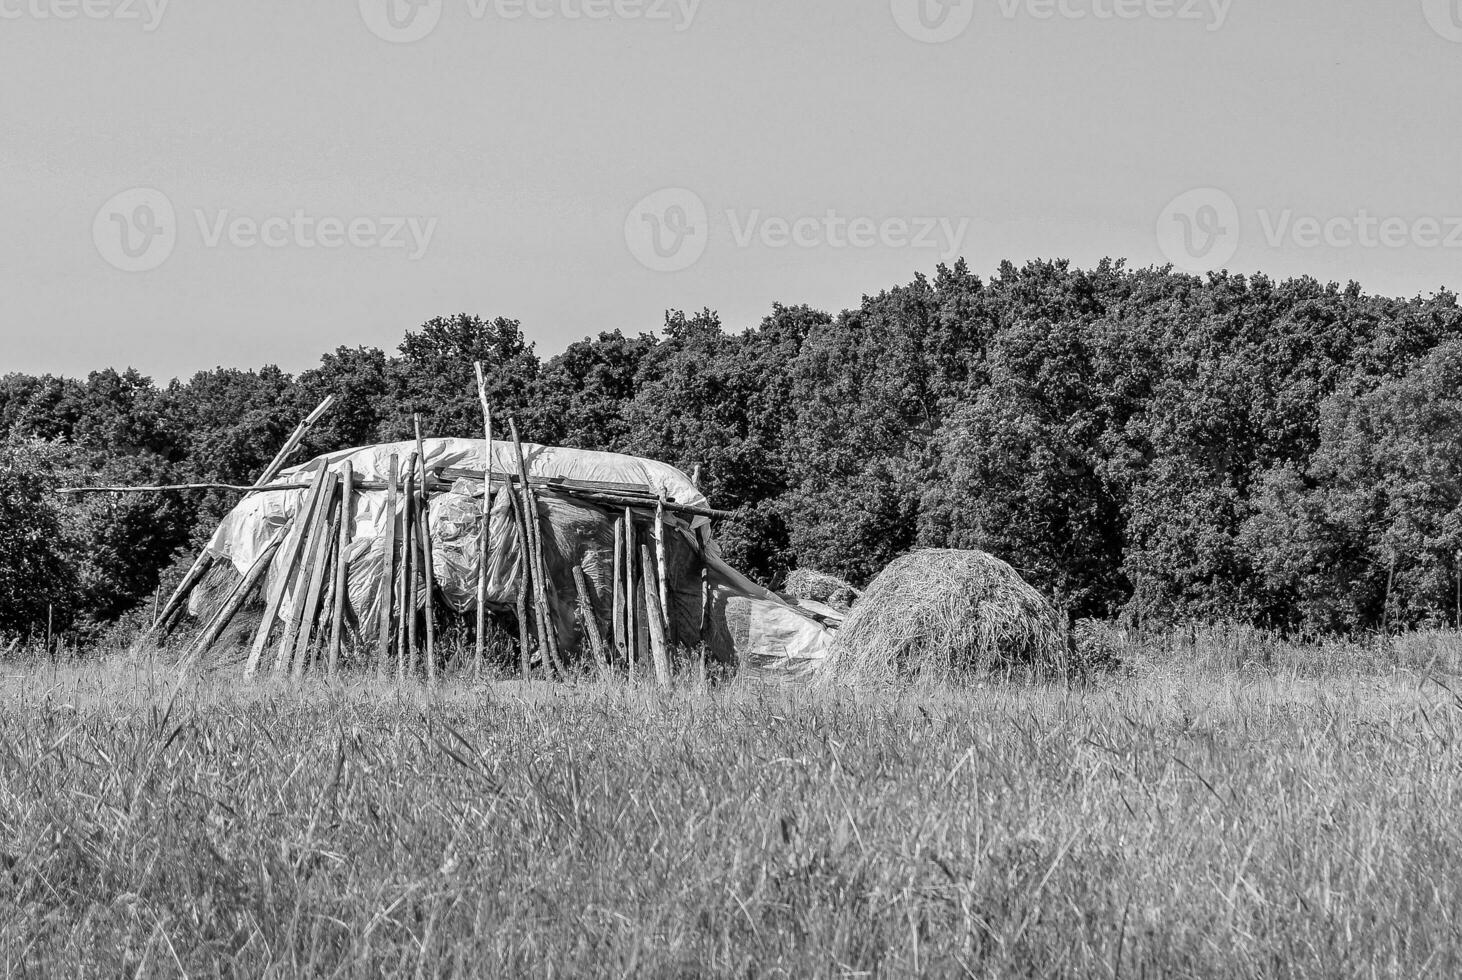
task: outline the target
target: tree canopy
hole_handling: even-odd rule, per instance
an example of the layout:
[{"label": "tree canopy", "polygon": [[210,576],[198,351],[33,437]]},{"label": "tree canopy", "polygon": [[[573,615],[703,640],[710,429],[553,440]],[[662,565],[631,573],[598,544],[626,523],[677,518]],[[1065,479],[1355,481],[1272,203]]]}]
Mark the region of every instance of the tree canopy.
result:
[{"label": "tree canopy", "polygon": [[428,435],[478,436],[480,424],[472,361],[483,360],[497,417],[514,417],[525,439],[650,456],[699,472],[715,505],[738,512],[718,530],[729,558],[774,587],[791,567],[815,567],[863,582],[912,546],[982,547],[1009,561],[1073,615],[1238,620],[1288,630],[1334,631],[1456,620],[1462,509],[1462,310],[1451,292],[1407,300],[1366,295],[1358,286],[1222,274],[1202,278],[1106,260],[1088,271],[1041,259],[982,280],[961,262],[884,290],[837,314],[782,304],[745,329],[728,329],[714,311],[670,311],[655,332],[604,331],[543,360],[517,320],[462,313],[434,318],[407,332],[396,351],[341,347],[295,378],[275,367],[214,369],[161,387],[134,371],[96,370],[84,380],[11,374],[0,379],[0,632],[35,631],[49,608],[72,629],[95,630],[167,584],[236,498],[224,492],[81,501],[49,493],[60,482],[104,476],[115,482],[247,482],[255,478],[301,416],[329,392],[338,404],[310,434],[304,455],[408,437],[417,413]]}]

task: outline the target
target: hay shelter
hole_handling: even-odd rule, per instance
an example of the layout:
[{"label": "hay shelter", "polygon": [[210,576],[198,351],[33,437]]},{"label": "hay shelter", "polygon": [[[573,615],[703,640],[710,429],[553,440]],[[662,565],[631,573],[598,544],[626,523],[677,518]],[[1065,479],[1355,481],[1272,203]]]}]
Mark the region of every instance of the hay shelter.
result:
[{"label": "hay shelter", "polygon": [[1028,667],[1040,670],[1060,670],[1066,661],[1065,640],[1055,608],[1008,564],[982,551],[927,549],[896,558],[868,586],[837,634],[823,672],[826,677],[846,682],[883,681],[905,678],[937,681],[965,679],[990,672]]},{"label": "hay shelter", "polygon": [[[159,622],[161,634],[192,624],[181,665],[293,674],[363,667],[399,676],[432,675],[472,651],[460,638],[486,632],[513,639],[513,662],[527,677],[535,664],[546,677],[573,674],[596,663],[665,678],[675,665],[701,658],[743,670],[801,675],[822,662],[832,635],[821,622],[740,575],[721,559],[710,526],[718,515],[686,474],[664,463],[625,455],[497,441],[441,438],[357,448],[322,456],[252,486],[220,525]],[[457,645],[441,642],[448,623]]]}]

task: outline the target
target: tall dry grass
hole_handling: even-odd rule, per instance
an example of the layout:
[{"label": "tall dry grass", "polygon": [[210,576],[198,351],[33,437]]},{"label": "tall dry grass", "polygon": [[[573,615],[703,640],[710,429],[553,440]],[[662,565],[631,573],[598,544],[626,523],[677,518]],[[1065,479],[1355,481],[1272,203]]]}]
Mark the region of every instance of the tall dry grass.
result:
[{"label": "tall dry grass", "polygon": [[1124,637],[1126,672],[1079,686],[840,691],[746,685],[658,694],[609,683],[570,689],[453,683],[434,694],[361,682],[335,687],[244,686],[222,678],[174,691],[164,669],[0,664],[0,972],[62,975],[1009,976],[1455,976],[1462,967],[1462,719],[1456,638],[1438,635],[1375,651],[1357,666],[1324,649],[1292,649],[1231,632],[1143,643]]}]

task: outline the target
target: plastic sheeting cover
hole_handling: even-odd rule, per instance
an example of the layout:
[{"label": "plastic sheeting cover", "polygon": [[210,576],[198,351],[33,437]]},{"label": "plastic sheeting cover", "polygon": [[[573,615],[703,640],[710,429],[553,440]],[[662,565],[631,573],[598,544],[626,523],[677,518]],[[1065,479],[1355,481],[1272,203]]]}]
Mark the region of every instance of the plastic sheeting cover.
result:
[{"label": "plastic sheeting cover", "polygon": [[[722,607],[734,602],[738,621],[736,651],[744,663],[766,670],[800,673],[826,657],[832,635],[814,619],[728,567],[710,542],[705,550],[711,585],[721,596]],[[453,607],[463,611],[475,607],[482,496],[482,481],[458,480],[449,492],[434,494],[428,517],[433,549],[433,572],[443,595]],[[635,484],[689,506],[710,506],[684,473],[666,464],[626,455],[523,444],[529,476]],[[376,624],[383,595],[384,531],[388,520],[385,490],[354,493],[351,544],[347,555],[349,604],[360,624]],[[221,523],[207,547],[215,556],[229,560],[243,575],[279,529],[303,507],[308,490],[262,490],[245,497]],[[491,507],[488,576],[488,604],[509,607],[515,602],[521,568],[509,494],[497,490]],[[403,470],[417,443],[409,441],[337,452],[281,472],[275,483],[306,483],[325,465],[337,470],[349,460],[356,482],[386,482],[392,454]],[[485,448],[482,440],[432,439],[423,441],[427,469],[484,470]],[[493,442],[491,468],[498,475],[518,472],[512,443]],[[688,524],[687,539],[698,533],[709,539],[706,517],[676,518]],[[269,572],[266,590],[284,573],[285,553],[282,548]],[[281,612],[287,615],[294,598],[289,596]],[[595,556],[589,555],[585,569],[594,568]],[[426,599],[418,592],[417,606]],[[195,593],[190,609],[200,600]]]}]

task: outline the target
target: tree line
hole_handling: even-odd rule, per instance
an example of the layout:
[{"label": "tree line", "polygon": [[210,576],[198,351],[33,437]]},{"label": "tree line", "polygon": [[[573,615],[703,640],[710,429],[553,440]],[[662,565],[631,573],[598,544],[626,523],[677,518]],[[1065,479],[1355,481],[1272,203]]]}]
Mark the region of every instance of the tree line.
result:
[{"label": "tree line", "polygon": [[814,567],[862,583],[914,546],[981,547],[1009,561],[1074,617],[1119,617],[1147,622],[1240,621],[1291,632],[1330,633],[1456,622],[1462,609],[1462,311],[1453,292],[1408,300],[1367,295],[1358,286],[1218,273],[1202,278],[1108,260],[1087,271],[1058,260],[1004,265],[987,280],[958,263],[881,292],[838,314],[779,304],[755,327],[728,332],[713,311],[668,313],[657,332],[604,331],[544,360],[515,320],[462,314],[435,318],[408,332],[396,351],[342,346],[296,377],[275,368],[219,368],[160,386],[136,371],[98,370],[84,379],[8,374],[0,382],[0,632],[26,635],[54,622],[85,637],[146,608],[159,585],[166,589],[238,497],[230,492],[58,498],[55,487],[85,483],[251,483],[298,421],[328,393],[338,400],[297,457],[410,436],[418,412],[428,435],[479,435],[473,361],[485,362],[492,405],[531,441],[645,455],[699,471],[715,506],[738,511],[717,530],[730,561],[774,587],[791,567]]}]

